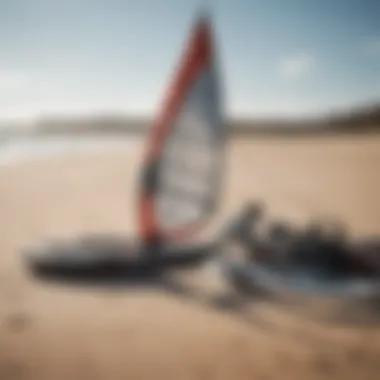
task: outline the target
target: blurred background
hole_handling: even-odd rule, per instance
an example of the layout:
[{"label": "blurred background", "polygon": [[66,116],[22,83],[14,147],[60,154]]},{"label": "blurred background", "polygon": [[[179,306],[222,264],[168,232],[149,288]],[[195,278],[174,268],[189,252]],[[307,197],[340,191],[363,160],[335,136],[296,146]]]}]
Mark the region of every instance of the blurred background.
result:
[{"label": "blurred background", "polygon": [[[323,379],[379,379],[379,327],[318,323],[293,312],[256,302],[243,317],[157,289],[135,293],[125,288],[76,288],[38,283],[29,279],[21,260],[22,249],[53,239],[75,239],[88,233],[136,237],[136,195],[147,133],[159,107],[202,1],[170,0],[1,0],[0,9],[0,379],[195,379]],[[212,225],[219,228],[247,201],[258,200],[268,205],[269,216],[300,224],[324,214],[342,220],[355,238],[380,234],[380,2],[373,0],[208,0],[217,43],[227,123],[230,127],[222,201]],[[181,279],[203,297],[224,287],[214,269],[209,268]]]}]

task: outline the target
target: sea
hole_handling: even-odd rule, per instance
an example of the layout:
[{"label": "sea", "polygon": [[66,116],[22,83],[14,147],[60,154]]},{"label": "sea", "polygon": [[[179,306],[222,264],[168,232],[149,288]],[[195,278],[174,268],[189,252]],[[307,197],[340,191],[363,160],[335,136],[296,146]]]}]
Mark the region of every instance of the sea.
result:
[{"label": "sea", "polygon": [[136,145],[140,137],[135,135],[118,133],[120,134],[89,133],[80,135],[67,133],[67,134],[48,135],[36,134],[22,134],[14,136],[3,136],[0,140],[0,166],[7,166],[32,160],[47,159],[51,157],[62,156],[69,154],[84,154],[96,152],[112,152],[118,150],[128,149]]}]

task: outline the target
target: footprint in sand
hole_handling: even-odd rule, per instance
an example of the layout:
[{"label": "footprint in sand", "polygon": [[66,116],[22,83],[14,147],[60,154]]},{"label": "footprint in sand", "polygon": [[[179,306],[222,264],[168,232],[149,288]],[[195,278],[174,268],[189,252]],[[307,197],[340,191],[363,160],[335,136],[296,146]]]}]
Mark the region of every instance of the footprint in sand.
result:
[{"label": "footprint in sand", "polygon": [[26,312],[18,311],[20,312],[14,312],[6,316],[3,323],[3,326],[8,329],[12,332],[17,333],[25,331],[26,329],[30,327],[32,320],[31,316]]},{"label": "footprint in sand", "polygon": [[0,363],[0,379],[15,380],[21,379],[25,378],[26,370],[26,366],[22,363],[15,362],[12,362],[8,363],[3,363],[5,364]]},{"label": "footprint in sand", "polygon": [[314,358],[313,359],[311,364],[314,369],[316,373],[325,375],[330,376],[335,372],[336,368],[334,363],[331,358],[329,358],[326,356],[322,354],[316,354]]}]

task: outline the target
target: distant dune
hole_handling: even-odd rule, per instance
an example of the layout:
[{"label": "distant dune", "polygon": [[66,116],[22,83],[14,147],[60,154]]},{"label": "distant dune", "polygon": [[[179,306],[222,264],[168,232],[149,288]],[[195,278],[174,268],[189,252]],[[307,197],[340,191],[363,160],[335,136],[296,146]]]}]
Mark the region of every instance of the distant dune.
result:
[{"label": "distant dune", "polygon": [[[380,129],[380,104],[368,105],[346,110],[333,112],[323,117],[311,119],[264,119],[260,120],[256,119],[232,119],[228,120],[234,134],[259,133],[312,133],[319,132],[356,131],[373,130]],[[151,120],[142,118],[129,118],[121,116],[114,116],[110,115],[83,119],[54,119],[54,118],[42,120],[38,123],[36,129],[45,132],[53,132],[67,131],[68,129],[80,132],[91,130],[95,130],[100,132],[105,131],[141,133],[146,131],[151,125]]]},{"label": "distant dune", "polygon": [[[228,119],[232,133],[236,135],[257,134],[270,134],[295,135],[348,132],[353,133],[380,130],[380,102],[371,105],[367,105],[348,109],[335,111],[323,116],[312,118],[295,119],[289,118],[266,118],[262,119],[242,118]],[[0,139],[6,136],[17,134],[44,134],[89,133],[129,133],[138,134],[145,133],[151,126],[152,120],[147,117],[132,117],[127,115],[105,114],[100,114],[86,117],[58,117],[54,116],[41,118],[33,123],[29,128],[16,127],[8,124],[0,125]]]}]

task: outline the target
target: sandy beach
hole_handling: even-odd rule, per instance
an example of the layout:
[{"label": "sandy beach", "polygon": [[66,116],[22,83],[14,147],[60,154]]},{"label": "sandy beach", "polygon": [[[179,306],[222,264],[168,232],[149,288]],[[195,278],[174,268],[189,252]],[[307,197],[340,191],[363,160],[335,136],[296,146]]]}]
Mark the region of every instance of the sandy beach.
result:
[{"label": "sandy beach", "polygon": [[[67,238],[89,233],[111,233],[134,236],[135,232],[135,205],[136,183],[142,145],[139,141],[127,148],[121,145],[112,149],[82,153],[74,152],[49,158],[43,157],[0,166],[0,208],[1,212],[0,261],[0,379],[70,380],[81,379],[178,379],[322,379],[378,379],[380,375],[380,327],[335,325],[308,320],[299,314],[262,304],[254,304],[243,315],[216,309],[198,299],[182,297],[156,288],[142,289],[77,288],[38,283],[28,278],[22,265],[20,253],[23,248],[52,237]],[[268,206],[270,215],[299,223],[313,216],[329,215],[343,219],[356,237],[380,233],[380,134],[375,134],[322,137],[270,137],[234,138],[228,151],[223,205],[214,223],[220,225],[247,200],[262,199]],[[217,276],[207,269],[184,277],[183,281],[197,289],[203,297],[221,288]]]}]

